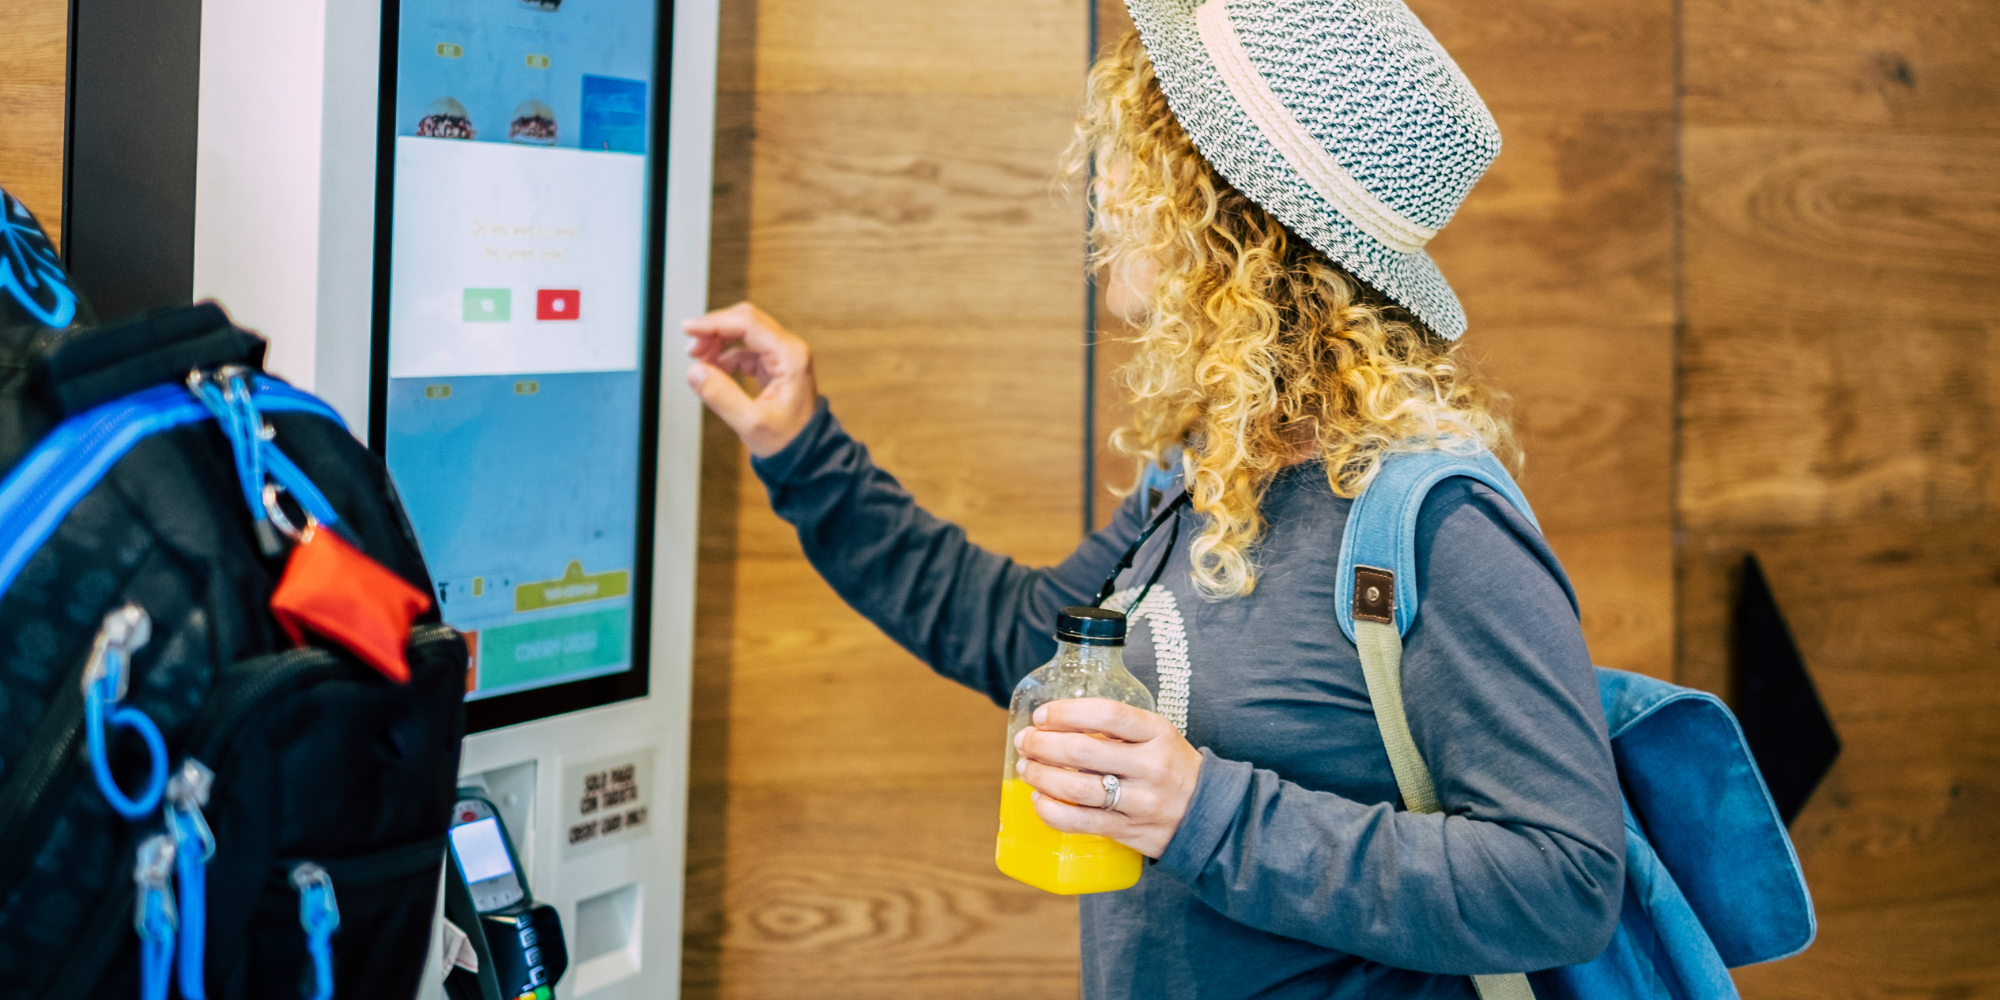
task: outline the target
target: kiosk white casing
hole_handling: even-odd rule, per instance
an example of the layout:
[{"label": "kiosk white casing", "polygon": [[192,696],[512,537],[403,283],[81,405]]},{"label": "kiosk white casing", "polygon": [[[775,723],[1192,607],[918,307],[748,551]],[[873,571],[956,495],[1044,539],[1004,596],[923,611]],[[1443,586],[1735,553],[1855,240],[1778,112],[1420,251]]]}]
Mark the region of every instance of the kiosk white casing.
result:
[{"label": "kiosk white casing", "polygon": [[[193,297],[217,299],[241,323],[271,340],[268,369],[326,398],[364,440],[368,434],[382,16],[380,0],[206,0],[202,3]],[[466,781],[486,784],[514,836],[534,897],[561,910],[572,962],[556,991],[565,998],[663,998],[678,994],[700,438],[700,403],[669,385],[660,392],[648,696],[469,736],[461,768]],[[663,284],[667,320],[700,314],[706,307],[718,0],[672,2]],[[583,853],[563,851],[568,786],[584,766],[642,757],[651,764],[642,797],[651,814],[651,833]],[[431,970],[422,996],[438,996],[442,971]]]}]

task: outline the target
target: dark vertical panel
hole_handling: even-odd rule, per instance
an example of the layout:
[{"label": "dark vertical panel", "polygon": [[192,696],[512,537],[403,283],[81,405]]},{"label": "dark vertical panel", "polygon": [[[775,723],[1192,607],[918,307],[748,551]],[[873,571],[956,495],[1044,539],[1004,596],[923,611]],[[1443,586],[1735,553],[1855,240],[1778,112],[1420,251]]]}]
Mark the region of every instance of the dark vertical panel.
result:
[{"label": "dark vertical panel", "polygon": [[[1104,430],[1100,425],[1098,409],[1100,324],[1098,316],[1101,298],[1097,272],[1088,268],[1084,276],[1083,359],[1084,406],[1083,410],[1082,531],[1086,536],[1098,527],[1098,441]],[[1086,5],[1087,25],[1086,72],[1093,66],[1103,45],[1119,37],[1103,35],[1106,13],[1102,8],[1114,6],[1123,14],[1123,4],[1114,0],[1090,0]],[[1093,224],[1088,200],[1095,174],[1095,162],[1087,163],[1084,181],[1086,252],[1089,242],[1087,235]]]},{"label": "dark vertical panel", "polygon": [[66,265],[103,319],[112,320],[143,309],[188,302],[192,289],[197,106],[199,86],[200,0],[72,0],[64,224]]}]

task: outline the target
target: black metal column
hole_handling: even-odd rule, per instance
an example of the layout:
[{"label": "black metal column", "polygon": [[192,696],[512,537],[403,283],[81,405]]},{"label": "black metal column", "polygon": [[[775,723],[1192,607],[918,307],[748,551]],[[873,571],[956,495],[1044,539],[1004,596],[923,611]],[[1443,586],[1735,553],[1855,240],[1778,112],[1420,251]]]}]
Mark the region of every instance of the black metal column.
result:
[{"label": "black metal column", "polygon": [[189,302],[192,288],[201,0],[71,0],[67,125],[62,248],[66,266],[79,290],[92,302],[101,320],[116,320],[141,310]]}]

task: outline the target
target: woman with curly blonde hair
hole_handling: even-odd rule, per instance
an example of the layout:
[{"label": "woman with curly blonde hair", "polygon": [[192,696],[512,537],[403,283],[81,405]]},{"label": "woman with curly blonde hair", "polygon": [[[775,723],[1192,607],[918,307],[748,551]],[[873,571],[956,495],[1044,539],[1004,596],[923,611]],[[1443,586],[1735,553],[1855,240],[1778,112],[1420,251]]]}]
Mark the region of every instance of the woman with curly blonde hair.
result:
[{"label": "woman with curly blonde hair", "polygon": [[1090,99],[1077,148],[1103,161],[1092,234],[1096,263],[1115,275],[1144,277],[1110,282],[1110,306],[1139,329],[1137,356],[1123,376],[1136,401],[1135,424],[1115,433],[1114,444],[1154,465],[1187,444],[1195,509],[1209,516],[1209,528],[1195,543],[1195,581],[1207,597],[1249,593],[1256,579],[1247,553],[1263,530],[1257,502],[1272,474],[1308,455],[1321,460],[1335,494],[1352,498],[1370,481],[1384,452],[1416,445],[1509,450],[1508,426],[1492,412],[1492,394],[1464,368],[1457,344],[1433,337],[1403,308],[1349,275],[1214,173],[1174,117],[1135,32],[1116,45],[1090,74]]},{"label": "woman with curly blonde hair", "polygon": [[[777,512],[795,525],[808,557],[842,597],[933,668],[1006,704],[1017,681],[1050,657],[1058,609],[1089,603],[1130,546],[1139,550],[1109,603],[1133,615],[1128,667],[1153,690],[1185,692],[1154,713],[1096,698],[1050,702],[1015,740],[1039,818],[1059,831],[1107,835],[1152,859],[1134,888],[1082,898],[1083,996],[1099,998],[1473,997],[1475,975],[1534,972],[1586,961],[1602,951],[1620,914],[1624,847],[1618,786],[1589,659],[1559,566],[1531,522],[1482,483],[1449,479],[1424,501],[1415,532],[1422,613],[1404,638],[1401,671],[1410,736],[1435,772],[1443,813],[1404,812],[1355,647],[1336,624],[1336,564],[1349,509],[1392,452],[1432,449],[1509,452],[1509,428],[1457,346],[1465,324],[1453,294],[1423,250],[1498,150],[1498,133],[1470,85],[1400,0],[1127,0],[1140,31],[1111,47],[1092,69],[1075,157],[1095,165],[1093,245],[1111,306],[1135,327],[1136,357],[1121,374],[1137,405],[1113,441],[1138,461],[1142,477],[1112,521],[1057,567],[1030,569],[968,543],[962,531],[923,512],[837,423],[818,394],[807,346],[747,303],[688,322],[691,387],[746,441]],[[1195,523],[1189,545],[1140,534],[1183,506]],[[752,399],[729,375],[753,374],[762,386]],[[1529,976],[1545,999],[1557,983]]]}]

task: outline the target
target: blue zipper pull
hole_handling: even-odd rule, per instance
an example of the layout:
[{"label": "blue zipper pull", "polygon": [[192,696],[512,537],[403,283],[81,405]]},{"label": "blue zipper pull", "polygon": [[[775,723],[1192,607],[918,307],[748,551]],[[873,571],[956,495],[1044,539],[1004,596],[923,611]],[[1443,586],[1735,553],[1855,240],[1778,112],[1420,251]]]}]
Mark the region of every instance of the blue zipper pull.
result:
[{"label": "blue zipper pull", "polygon": [[[130,822],[145,818],[157,807],[166,783],[166,751],[160,730],[144,712],[121,704],[129,686],[130,656],[150,640],[150,618],[140,606],[129,603],[105,615],[82,676],[86,738],[92,772],[99,789],[114,809]],[[128,728],[138,733],[151,756],[147,782],[136,798],[127,796],[111,774],[106,729]]]},{"label": "blue zipper pull", "polygon": [[169,805],[165,816],[175,844],[176,876],[179,884],[180,926],[177,967],[181,995],[186,1000],[206,1000],[204,982],[205,919],[205,869],[215,850],[215,838],[200,808],[208,803],[214,772],[192,757],[186,759],[180,771],[169,780],[165,794]]},{"label": "blue zipper pull", "polygon": [[134,924],[140,941],[141,975],[141,1000],[166,1000],[174,946],[177,915],[170,879],[175,853],[173,841],[165,834],[155,834],[139,845],[134,871],[135,893]]},{"label": "blue zipper pull", "polygon": [[291,870],[291,880],[300,893],[300,923],[306,934],[308,951],[313,963],[315,988],[309,1000],[331,1000],[334,992],[333,967],[330,938],[339,925],[339,917],[332,883],[329,874],[320,866],[308,861],[299,863]]}]

